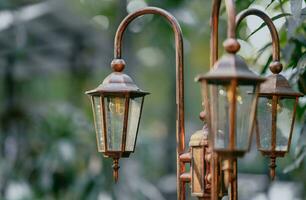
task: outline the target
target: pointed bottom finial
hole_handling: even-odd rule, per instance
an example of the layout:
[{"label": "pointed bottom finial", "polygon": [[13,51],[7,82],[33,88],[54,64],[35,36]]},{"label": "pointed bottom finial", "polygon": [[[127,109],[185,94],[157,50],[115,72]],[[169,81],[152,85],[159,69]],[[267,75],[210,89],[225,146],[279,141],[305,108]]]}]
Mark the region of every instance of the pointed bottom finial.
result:
[{"label": "pointed bottom finial", "polygon": [[113,166],[112,164],[113,172],[113,176],[115,183],[117,183],[119,178],[119,168],[120,168],[119,164],[119,160],[120,159],[117,158],[113,159]]},{"label": "pointed bottom finial", "polygon": [[276,164],[276,157],[273,156],[271,157],[270,158],[271,161],[269,166],[270,168],[270,177],[272,181],[274,181],[276,174],[275,169],[277,165]]}]

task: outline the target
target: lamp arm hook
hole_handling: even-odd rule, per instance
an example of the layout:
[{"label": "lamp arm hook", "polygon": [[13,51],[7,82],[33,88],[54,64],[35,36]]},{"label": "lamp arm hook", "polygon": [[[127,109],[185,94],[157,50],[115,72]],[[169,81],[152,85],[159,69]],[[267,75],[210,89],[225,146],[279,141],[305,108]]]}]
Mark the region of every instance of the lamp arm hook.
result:
[{"label": "lamp arm hook", "polygon": [[272,39],[272,44],[273,52],[272,57],[273,55],[273,61],[280,61],[280,51],[279,38],[277,30],[271,18],[261,10],[255,9],[251,8],[253,9],[248,9],[241,12],[237,15],[236,20],[236,27],[238,28],[242,20],[251,15],[254,15],[262,19],[267,26],[270,32]]},{"label": "lamp arm hook", "polygon": [[252,9],[247,9],[239,13],[236,18],[236,28],[238,27],[242,20],[246,18],[247,16],[254,15],[262,19],[267,26],[270,32],[272,40],[272,58],[273,62],[270,65],[270,70],[274,73],[280,73],[282,69],[282,65],[280,62],[280,51],[279,36],[276,28],[274,24],[272,19],[266,14],[262,11],[257,9]]}]

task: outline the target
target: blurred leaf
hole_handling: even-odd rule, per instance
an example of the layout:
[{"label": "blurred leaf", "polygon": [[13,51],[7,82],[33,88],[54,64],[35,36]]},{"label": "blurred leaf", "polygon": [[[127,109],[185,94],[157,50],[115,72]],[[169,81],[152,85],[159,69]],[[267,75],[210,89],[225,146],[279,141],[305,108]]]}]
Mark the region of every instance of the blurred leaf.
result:
[{"label": "blurred leaf", "polygon": [[283,171],[285,173],[291,172],[292,171],[300,167],[300,166],[302,162],[306,156],[306,123],[305,123],[301,130],[300,135],[297,146],[295,150],[295,158],[292,164],[288,165]]},{"label": "blurred leaf", "polygon": [[246,9],[247,8],[256,1],[254,0],[236,0],[237,10],[241,11],[242,10]]},{"label": "blurred leaf", "polygon": [[292,164],[287,166],[287,167],[284,168],[283,173],[285,173],[285,174],[297,169],[298,169],[306,156],[306,152],[304,149],[303,153],[298,156],[297,159],[294,160]]},{"label": "blurred leaf", "polygon": [[[283,17],[290,16],[292,15],[289,13],[282,13],[280,14],[275,16],[271,18],[272,20],[273,21],[274,21]],[[265,22],[264,24],[263,22],[259,27],[248,36],[247,39],[249,38],[257,32],[266,26]]]},{"label": "blurred leaf", "polygon": [[297,19],[298,20],[299,20],[302,12],[302,0],[290,0],[291,14],[292,12],[293,17]]},{"label": "blurred leaf", "polygon": [[263,68],[260,73],[260,74],[264,74],[267,70],[269,67],[270,62],[271,64],[272,59],[272,55],[271,55]]},{"label": "blurred leaf", "polygon": [[266,7],[266,9],[270,7],[274,2],[276,0],[270,0],[270,2]]},{"label": "blurred leaf", "polygon": [[268,43],[262,47],[262,48],[258,50],[258,54],[254,60],[255,63],[264,52],[266,49],[272,45],[272,42],[270,42]]}]

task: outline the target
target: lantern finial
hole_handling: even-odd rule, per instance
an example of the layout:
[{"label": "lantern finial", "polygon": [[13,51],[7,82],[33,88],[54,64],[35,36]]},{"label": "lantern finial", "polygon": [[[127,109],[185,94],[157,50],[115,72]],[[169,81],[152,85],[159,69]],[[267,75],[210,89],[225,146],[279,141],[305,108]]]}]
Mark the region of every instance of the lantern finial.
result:
[{"label": "lantern finial", "polygon": [[125,66],[126,65],[124,60],[122,59],[113,59],[111,63],[111,68],[112,68],[114,72],[122,72],[124,70]]},{"label": "lantern finial", "polygon": [[276,162],[276,157],[275,156],[271,156],[270,158],[270,162],[271,161],[269,166],[270,168],[270,175],[272,182],[275,178],[275,174],[276,176],[275,169],[277,167]]},{"label": "lantern finial", "polygon": [[113,177],[116,184],[118,182],[119,174],[119,168],[120,168],[119,164],[119,160],[118,158],[114,158],[113,161],[113,166],[112,164],[113,172]]}]

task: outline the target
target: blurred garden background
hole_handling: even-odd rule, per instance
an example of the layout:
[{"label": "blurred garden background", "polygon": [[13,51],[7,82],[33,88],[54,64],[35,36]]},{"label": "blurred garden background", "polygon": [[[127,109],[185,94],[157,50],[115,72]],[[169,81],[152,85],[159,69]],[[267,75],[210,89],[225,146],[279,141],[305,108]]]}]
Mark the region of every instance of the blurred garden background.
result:
[{"label": "blurred garden background", "polygon": [[[75,200],[79,199],[94,200],[176,200],[175,123],[175,70],[174,37],[168,24],[161,17],[145,16],[132,23],[124,38],[123,56],[127,63],[126,71],[142,89],[150,91],[151,95],[146,98],[138,138],[136,152],[127,159],[121,159],[120,179],[118,184],[114,184],[112,177],[112,161],[104,158],[97,150],[90,103],[84,92],[95,87],[111,72],[110,65],[113,54],[113,40],[116,29],[122,19],[129,13],[146,6],[157,6],[170,11],[178,20],[184,33],[186,106],[186,138],[187,144],[191,134],[203,126],[198,117],[201,107],[200,86],[194,82],[195,75],[209,70],[209,44],[210,34],[209,21],[211,0],[24,0],[0,0],[0,178],[0,199],[10,200],[55,199]],[[302,97],[299,103],[291,150],[285,159],[278,159],[277,180],[272,184],[268,177],[268,160],[262,157],[257,150],[254,137],[251,151],[244,158],[239,160],[239,196],[241,200],[306,200],[306,112],[306,97]],[[282,54],[282,62],[285,67],[283,74],[288,78],[294,88],[306,94],[306,9],[304,0],[236,0],[238,12],[251,6],[265,11],[273,18],[280,35]],[[267,67],[271,59],[271,40],[267,27],[262,26],[262,21],[255,17],[248,17],[239,28],[238,33],[242,47],[239,54],[244,56],[253,70],[263,75],[269,74]],[[220,25],[220,45],[226,35],[226,19],[224,5],[221,10]]]}]

